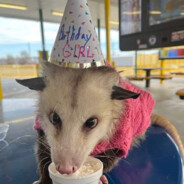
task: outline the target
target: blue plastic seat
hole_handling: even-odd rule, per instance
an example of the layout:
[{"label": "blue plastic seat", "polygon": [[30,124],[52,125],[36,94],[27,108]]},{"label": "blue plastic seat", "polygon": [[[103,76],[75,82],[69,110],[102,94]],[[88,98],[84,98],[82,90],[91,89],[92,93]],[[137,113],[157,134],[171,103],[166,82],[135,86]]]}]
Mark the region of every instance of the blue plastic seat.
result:
[{"label": "blue plastic seat", "polygon": [[117,167],[114,168],[111,172],[106,174],[110,184],[183,184],[183,167],[181,157],[177,147],[171,137],[167,134],[165,130],[157,126],[153,126],[148,129],[146,139],[140,145],[140,146],[131,150],[127,158],[121,160]]}]

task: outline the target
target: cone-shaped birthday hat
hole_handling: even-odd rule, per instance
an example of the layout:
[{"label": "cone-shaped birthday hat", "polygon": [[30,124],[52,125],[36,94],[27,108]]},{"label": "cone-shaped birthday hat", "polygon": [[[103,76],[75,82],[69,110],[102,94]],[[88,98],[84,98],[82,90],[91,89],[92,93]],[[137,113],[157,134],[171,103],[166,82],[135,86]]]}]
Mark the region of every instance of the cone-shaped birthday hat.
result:
[{"label": "cone-shaped birthday hat", "polygon": [[64,13],[54,45],[52,51],[50,59],[51,62],[58,65],[67,67],[82,68],[87,68],[93,66],[100,66],[104,65],[104,59],[98,40],[94,25],[92,23],[91,15],[89,11],[88,4],[86,0],[68,0]]}]

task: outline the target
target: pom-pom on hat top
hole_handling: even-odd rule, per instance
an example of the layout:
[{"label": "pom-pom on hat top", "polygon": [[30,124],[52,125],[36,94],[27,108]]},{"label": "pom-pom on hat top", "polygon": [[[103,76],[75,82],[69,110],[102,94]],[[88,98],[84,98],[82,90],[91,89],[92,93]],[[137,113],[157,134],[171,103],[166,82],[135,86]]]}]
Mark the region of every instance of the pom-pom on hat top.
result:
[{"label": "pom-pom on hat top", "polygon": [[105,65],[104,59],[99,43],[95,29],[94,25],[93,25],[87,1],[85,0],[68,0],[57,35],[51,54],[50,61],[55,64],[66,67],[77,68],[86,68],[94,66],[100,66]]}]

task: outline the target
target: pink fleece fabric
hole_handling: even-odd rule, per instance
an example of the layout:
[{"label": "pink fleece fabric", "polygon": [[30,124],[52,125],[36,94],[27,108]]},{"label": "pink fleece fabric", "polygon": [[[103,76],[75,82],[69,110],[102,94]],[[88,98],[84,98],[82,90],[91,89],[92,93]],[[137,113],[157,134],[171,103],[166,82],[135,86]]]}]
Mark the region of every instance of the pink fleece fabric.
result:
[{"label": "pink fleece fabric", "polygon": [[[150,93],[146,91],[142,90],[125,80],[123,80],[120,76],[120,86],[125,89],[129,90],[133,92],[140,93],[140,96],[136,99],[126,99],[125,102],[125,108],[124,113],[120,116],[118,125],[117,126],[115,130],[115,132],[111,139],[108,141],[100,142],[95,148],[91,154],[92,155],[96,155],[101,153],[109,149],[117,148],[117,149],[121,150],[120,158],[121,157],[126,157],[130,148],[133,138],[145,132],[146,130],[150,125],[151,121],[150,117],[152,113],[153,108],[155,104],[155,102]],[[109,64],[106,60],[106,66],[111,67],[113,67]]]},{"label": "pink fleece fabric", "polygon": [[[91,154],[92,155],[96,155],[101,153],[109,149],[117,148],[117,149],[121,150],[121,154],[120,157],[126,157],[130,148],[132,141],[132,139],[146,131],[146,130],[150,125],[150,118],[155,102],[149,92],[142,90],[125,80],[123,80],[120,76],[120,86],[125,89],[129,90],[133,92],[140,93],[140,96],[136,99],[126,99],[125,102],[125,108],[124,113],[120,116],[119,121],[119,122],[112,137],[109,141],[104,141],[99,143],[95,148]],[[39,121],[39,115],[37,115],[35,121],[34,128],[37,130],[42,128]],[[107,63],[106,64],[107,66],[111,66]]]},{"label": "pink fleece fabric", "polygon": [[132,84],[127,81],[120,79],[120,86],[125,89],[138,93],[140,93],[140,96],[136,99],[126,99],[125,102],[125,108],[124,113],[120,116],[118,125],[117,126],[115,130],[115,132],[111,139],[108,141],[100,142],[95,148],[92,153],[92,155],[96,155],[101,153],[109,149],[116,148],[122,151],[120,157],[126,157],[130,148],[132,141],[132,139],[146,131],[146,130],[150,125],[151,120],[150,119],[155,102],[152,97],[151,94],[138,88]]},{"label": "pink fleece fabric", "polygon": [[35,120],[34,125],[35,126],[33,126],[35,130],[42,130],[42,127],[40,123],[39,116],[37,113]]}]

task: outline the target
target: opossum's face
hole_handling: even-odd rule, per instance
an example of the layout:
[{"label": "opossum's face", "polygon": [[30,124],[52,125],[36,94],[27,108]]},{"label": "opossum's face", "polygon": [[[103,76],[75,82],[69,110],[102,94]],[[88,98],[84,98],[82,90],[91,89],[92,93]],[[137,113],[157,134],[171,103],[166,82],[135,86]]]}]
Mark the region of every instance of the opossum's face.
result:
[{"label": "opossum's face", "polygon": [[114,125],[114,118],[118,118],[118,114],[122,111],[122,102],[111,100],[112,86],[118,83],[118,76],[116,72],[104,72],[93,69],[80,70],[78,69],[64,69],[56,67],[53,67],[45,70],[47,78],[46,83],[46,87],[40,96],[39,111],[41,115],[44,129],[49,144],[51,148],[51,155],[53,160],[61,173],[71,173],[77,170],[90,154],[93,150],[96,144],[101,140],[109,137]]},{"label": "opossum's face", "polygon": [[[113,69],[104,68],[78,69],[72,69],[62,68],[49,64],[46,65],[44,75],[46,76],[45,81],[45,85],[41,85],[44,89],[40,94],[38,110],[46,137],[51,150],[51,157],[59,172],[69,174],[75,172],[82,164],[100,141],[110,138],[120,113],[123,113],[123,102],[118,100],[114,100],[114,94],[119,99],[123,99],[118,91],[113,94],[112,90],[113,86],[118,85],[119,77],[118,73]],[[33,88],[39,88],[34,86]]]}]

